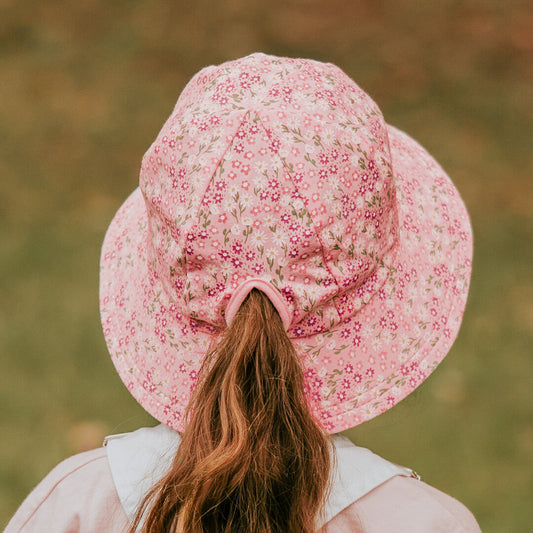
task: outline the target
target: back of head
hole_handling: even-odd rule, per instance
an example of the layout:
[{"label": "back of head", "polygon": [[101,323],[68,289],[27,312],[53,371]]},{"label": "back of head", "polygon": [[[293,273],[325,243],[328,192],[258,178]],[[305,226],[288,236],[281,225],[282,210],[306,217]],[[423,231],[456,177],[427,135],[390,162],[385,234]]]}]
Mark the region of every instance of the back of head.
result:
[{"label": "back of head", "polygon": [[144,531],[255,531],[311,531],[324,494],[329,470],[328,444],[322,432],[335,433],[369,420],[395,405],[424,381],[448,352],[458,332],[466,301],[471,270],[472,234],[465,206],[449,177],[425,149],[401,131],[387,124],[376,103],[336,66],[309,60],[256,54],[202,70],[186,85],[171,115],[143,158],[139,187],[123,204],[109,227],[102,251],[100,304],[104,333],[117,370],[133,396],[158,420],[185,435],[172,471],[152,493],[139,513],[148,515]]},{"label": "back of head", "polygon": [[147,512],[142,531],[146,533],[173,531],[196,533],[211,532],[249,532],[264,533],[287,532],[310,533],[315,530],[315,520],[323,501],[328,482],[330,467],[329,441],[312,416],[304,394],[302,366],[277,312],[266,296],[254,288],[246,298],[220,340],[207,356],[190,405],[190,421],[185,431],[172,469],[148,496],[138,514],[134,530]]}]

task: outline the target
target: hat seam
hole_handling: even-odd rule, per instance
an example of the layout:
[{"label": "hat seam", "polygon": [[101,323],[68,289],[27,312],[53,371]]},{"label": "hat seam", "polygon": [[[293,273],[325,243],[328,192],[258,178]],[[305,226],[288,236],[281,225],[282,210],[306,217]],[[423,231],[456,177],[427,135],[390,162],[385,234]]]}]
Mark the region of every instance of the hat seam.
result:
[{"label": "hat seam", "polygon": [[[322,258],[324,263],[324,267],[334,280],[338,290],[342,291],[341,287],[337,279],[331,270],[325,258],[324,251],[324,245],[319,231],[317,231],[317,226],[311,214],[307,208],[307,206],[304,206],[309,217],[312,221],[316,236],[320,244]],[[293,177],[287,166],[286,162],[283,157],[277,154],[287,174],[290,178],[291,182],[301,198],[305,198],[305,196],[301,194],[299,189],[293,178]],[[334,296],[323,302],[318,308],[322,307],[326,302],[332,301],[334,307],[337,313],[339,320],[339,325],[342,320],[342,316],[339,311]],[[256,113],[266,134],[271,141],[273,140],[272,135],[270,135],[264,123],[262,118],[258,112]],[[306,338],[305,337],[297,337],[299,338]],[[303,320],[303,316],[300,321]]]},{"label": "hat seam", "polygon": [[[187,240],[188,235],[191,234],[191,229],[195,227],[198,224],[200,207],[204,199],[218,169],[225,156],[231,148],[237,134],[250,112],[250,108],[240,116],[239,121],[225,148],[221,152],[220,156],[217,161],[209,178],[206,182],[205,187],[198,203],[198,207],[193,218],[190,219],[195,221],[189,228],[189,229],[185,235],[185,240]],[[189,283],[189,266],[186,255],[184,253],[185,259],[184,263],[185,265],[185,277]],[[193,320],[202,322],[202,320],[190,316],[188,321]]]},{"label": "hat seam", "polygon": [[[466,294],[464,300],[457,296],[451,300],[451,304],[446,315],[448,320],[458,308],[463,307],[463,310],[459,319],[459,325],[453,336],[447,337],[442,333],[435,344],[430,348],[433,348],[424,356],[417,361],[422,362],[434,355],[437,348],[444,346],[444,354],[436,364],[435,366],[441,363],[443,359],[449,352],[459,334],[461,325],[461,319],[464,313],[464,308],[466,304],[470,282],[469,278],[462,294]],[[332,406],[341,410],[346,405],[350,404],[349,413],[361,408],[372,402],[375,398],[370,397],[362,403],[357,402],[356,406],[351,405],[354,400],[347,400],[339,404]],[[410,362],[414,360],[417,353],[421,353],[423,349],[431,344],[431,336],[427,336],[413,355],[407,360]],[[386,382],[390,377],[383,376],[371,389],[374,390],[379,389],[380,385]],[[397,245],[397,250],[400,246],[401,236],[403,232],[399,224],[399,229]],[[322,422],[327,422],[334,419],[339,415],[333,414],[326,418],[322,419]],[[430,370],[428,375],[421,379],[416,388],[432,374],[433,370]],[[453,266],[456,268],[462,263],[455,261]],[[473,239],[471,238],[469,247],[472,252],[472,245]],[[399,401],[406,399],[403,395]],[[323,410],[328,410],[328,407],[324,406]],[[372,418],[366,418],[361,423]],[[368,390],[362,394],[368,394]],[[390,391],[389,387],[386,392]],[[395,199],[398,203],[398,198]]]}]

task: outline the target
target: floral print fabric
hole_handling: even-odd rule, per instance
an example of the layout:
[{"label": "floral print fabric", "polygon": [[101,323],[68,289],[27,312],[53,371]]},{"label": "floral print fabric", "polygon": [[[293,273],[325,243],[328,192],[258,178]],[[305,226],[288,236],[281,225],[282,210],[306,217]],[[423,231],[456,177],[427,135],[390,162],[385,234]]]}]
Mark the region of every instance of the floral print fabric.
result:
[{"label": "floral print fabric", "polygon": [[467,212],[454,185],[433,158],[410,137],[386,124],[376,103],[336,66],[313,61],[254,54],[243,59],[203,69],[189,82],[158,136],[143,158],[139,188],[128,198],[111,223],[103,246],[101,265],[101,310],[104,333],[116,368],[133,396],[156,418],[180,432],[186,424],[185,411],[206,351],[226,325],[225,309],[241,284],[254,279],[269,283],[278,291],[290,319],[287,331],[303,361],[306,393],[315,417],[328,432],[337,432],[369,419],[395,405],[423,381],[447,353],[457,334],[466,301],[471,268],[472,236]]}]

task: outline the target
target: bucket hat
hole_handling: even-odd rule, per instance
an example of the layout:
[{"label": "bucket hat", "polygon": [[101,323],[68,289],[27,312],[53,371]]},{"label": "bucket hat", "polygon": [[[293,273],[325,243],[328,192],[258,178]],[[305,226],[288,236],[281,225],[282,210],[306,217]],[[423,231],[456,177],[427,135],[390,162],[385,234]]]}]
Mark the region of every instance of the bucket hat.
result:
[{"label": "bucket hat", "polygon": [[100,304],[104,334],[114,365],[132,395],[153,417],[180,432],[186,427],[185,413],[205,355],[253,287],[263,290],[275,306],[303,364],[305,392],[314,417],[329,434],[357,425],[391,408],[424,381],[448,352],[457,335],[465,306],[471,270],[472,233],[467,211],[452,181],[427,151],[405,133],[387,124],[375,102],[337,66],[305,59],[281,58],[258,53],[199,71],[184,88],[173,111],[141,162],[140,185],[118,210],[107,231],[101,255]]}]

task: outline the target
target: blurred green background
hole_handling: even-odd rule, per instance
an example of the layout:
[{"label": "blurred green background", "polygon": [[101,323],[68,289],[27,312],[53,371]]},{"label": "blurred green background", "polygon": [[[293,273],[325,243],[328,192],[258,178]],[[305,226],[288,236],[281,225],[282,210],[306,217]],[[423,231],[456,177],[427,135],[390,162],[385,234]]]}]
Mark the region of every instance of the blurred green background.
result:
[{"label": "blurred green background", "polygon": [[0,390],[0,526],[4,524],[31,488],[63,457],[99,445],[104,434],[127,431],[153,422],[129,396],[112,367],[100,329],[97,301],[99,248],[111,216],[136,184],[141,157],[156,135],[189,77],[202,67],[256,51],[336,62],[378,102],[388,121],[412,134],[434,154],[458,185],[471,213],[475,234],[475,259],[470,298],[459,339],[440,369],[414,394],[393,410],[349,432],[350,438],[394,461],[415,468],[425,480],[463,501],[476,514],[484,533],[530,532],[533,521],[533,276],[533,156],[533,13],[530,2],[517,0],[413,1],[288,0],[152,1],[126,0],[31,1],[0,0]]}]

